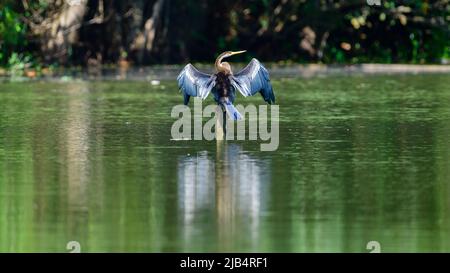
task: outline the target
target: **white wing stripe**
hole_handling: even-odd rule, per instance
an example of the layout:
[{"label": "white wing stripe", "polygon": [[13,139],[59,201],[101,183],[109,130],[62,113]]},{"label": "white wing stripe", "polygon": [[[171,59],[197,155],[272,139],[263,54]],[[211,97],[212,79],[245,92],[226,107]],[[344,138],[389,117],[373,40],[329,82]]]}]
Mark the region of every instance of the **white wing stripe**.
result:
[{"label": "white wing stripe", "polygon": [[251,79],[253,80],[258,72],[260,68],[260,66],[259,62],[257,62],[257,66],[255,66],[254,65],[253,70],[251,74]]},{"label": "white wing stripe", "polygon": [[191,82],[195,84],[196,83],[196,79],[195,78],[191,73],[190,69],[187,69],[186,74],[188,78]]}]

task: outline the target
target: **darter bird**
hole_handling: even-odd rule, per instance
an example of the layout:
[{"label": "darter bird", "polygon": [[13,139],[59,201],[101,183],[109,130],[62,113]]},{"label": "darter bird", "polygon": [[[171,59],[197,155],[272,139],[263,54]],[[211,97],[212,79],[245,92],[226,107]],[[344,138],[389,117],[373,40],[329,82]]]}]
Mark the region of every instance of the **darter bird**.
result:
[{"label": "darter bird", "polygon": [[215,62],[216,73],[212,75],[198,71],[192,64],[187,64],[177,78],[179,88],[183,94],[184,100],[184,104],[187,105],[191,96],[204,99],[212,92],[215,100],[229,116],[231,120],[241,120],[242,116],[233,105],[236,95],[236,89],[245,97],[251,96],[259,92],[267,103],[271,104],[275,102],[275,98],[271,83],[270,84],[269,74],[267,70],[257,59],[253,58],[247,66],[238,73],[233,74],[229,63],[221,60],[247,51],[243,51],[227,51],[219,55]]}]

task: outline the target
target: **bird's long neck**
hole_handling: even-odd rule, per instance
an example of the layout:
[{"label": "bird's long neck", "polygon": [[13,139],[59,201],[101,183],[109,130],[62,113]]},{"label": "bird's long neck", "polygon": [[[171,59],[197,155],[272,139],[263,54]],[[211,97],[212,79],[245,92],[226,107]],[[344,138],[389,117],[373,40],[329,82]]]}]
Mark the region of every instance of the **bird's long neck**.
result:
[{"label": "bird's long neck", "polygon": [[218,72],[222,72],[226,74],[230,74],[231,72],[229,68],[225,65],[222,64],[223,57],[224,59],[226,54],[227,53],[221,53],[217,58],[215,62],[215,67]]}]

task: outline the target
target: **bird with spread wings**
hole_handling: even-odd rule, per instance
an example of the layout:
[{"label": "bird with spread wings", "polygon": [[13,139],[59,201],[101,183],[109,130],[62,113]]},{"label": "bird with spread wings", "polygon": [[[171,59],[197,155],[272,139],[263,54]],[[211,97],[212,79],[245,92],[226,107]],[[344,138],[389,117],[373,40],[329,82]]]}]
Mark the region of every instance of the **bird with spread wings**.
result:
[{"label": "bird with spread wings", "polygon": [[216,73],[211,75],[199,71],[191,64],[186,65],[177,78],[179,87],[184,97],[184,104],[187,105],[191,96],[205,99],[211,92],[216,102],[222,106],[232,120],[241,120],[242,116],[233,105],[236,95],[236,90],[245,97],[254,95],[259,92],[267,103],[271,104],[275,103],[275,98],[268,71],[257,59],[253,58],[249,64],[238,73],[233,74],[230,63],[221,61],[226,58],[246,51],[226,51],[217,58],[215,64]]}]

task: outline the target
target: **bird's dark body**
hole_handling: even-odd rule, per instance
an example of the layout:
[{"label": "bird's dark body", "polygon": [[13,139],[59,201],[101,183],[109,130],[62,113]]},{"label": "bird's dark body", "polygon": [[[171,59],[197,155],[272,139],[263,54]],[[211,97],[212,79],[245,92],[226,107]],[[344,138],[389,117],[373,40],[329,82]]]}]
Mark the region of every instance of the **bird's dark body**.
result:
[{"label": "bird's dark body", "polygon": [[234,103],[235,95],[236,92],[235,89],[231,83],[229,77],[229,75],[222,72],[220,72],[216,74],[216,83],[212,91],[211,92],[213,93],[215,101],[219,104],[226,102],[229,102]]}]

